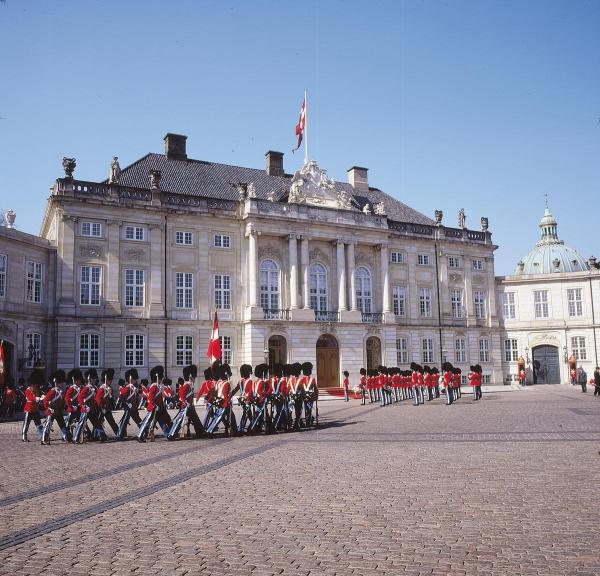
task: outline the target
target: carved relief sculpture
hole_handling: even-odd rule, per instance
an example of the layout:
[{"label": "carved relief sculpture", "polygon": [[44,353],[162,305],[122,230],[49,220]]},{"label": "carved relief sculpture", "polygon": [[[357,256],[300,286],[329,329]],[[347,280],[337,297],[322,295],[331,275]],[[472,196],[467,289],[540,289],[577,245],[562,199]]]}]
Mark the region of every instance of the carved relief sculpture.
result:
[{"label": "carved relief sculpture", "polygon": [[101,246],[94,245],[88,244],[82,244],[79,248],[79,252],[82,257],[102,258],[103,252]]},{"label": "carved relief sculpture", "polygon": [[328,178],[326,170],[319,168],[315,160],[313,160],[303,165],[301,169],[294,174],[290,188],[288,199],[289,203],[307,204],[335,208],[339,208],[339,195],[335,190],[335,184],[333,179]]},{"label": "carved relief sculpture", "polygon": [[352,207],[352,200],[350,194],[345,190],[343,189],[338,192],[337,197],[337,207],[341,209],[350,210]]}]

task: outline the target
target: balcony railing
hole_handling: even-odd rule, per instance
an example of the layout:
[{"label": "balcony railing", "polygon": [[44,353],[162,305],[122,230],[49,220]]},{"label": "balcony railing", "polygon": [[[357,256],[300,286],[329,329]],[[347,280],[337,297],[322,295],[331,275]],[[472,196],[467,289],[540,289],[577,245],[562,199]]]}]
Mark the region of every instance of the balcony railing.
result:
[{"label": "balcony railing", "polygon": [[362,315],[362,322],[365,323],[383,323],[384,317],[383,313],[367,313],[363,312]]},{"label": "balcony railing", "polygon": [[340,315],[338,311],[323,311],[315,310],[315,320],[322,322],[340,322]]},{"label": "balcony railing", "polygon": [[263,308],[263,318],[267,320],[290,320],[290,311],[285,309],[269,309]]}]

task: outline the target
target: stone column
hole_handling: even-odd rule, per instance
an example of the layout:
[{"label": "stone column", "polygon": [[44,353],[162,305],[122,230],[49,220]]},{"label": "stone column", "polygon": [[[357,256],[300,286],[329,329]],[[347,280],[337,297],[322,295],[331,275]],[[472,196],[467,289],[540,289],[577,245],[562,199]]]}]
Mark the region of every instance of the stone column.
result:
[{"label": "stone column", "polygon": [[391,313],[390,302],[389,270],[388,251],[388,246],[384,244],[379,245],[381,257],[381,272],[382,294],[382,312],[384,313]]},{"label": "stone column", "polygon": [[107,313],[117,315],[121,315],[121,293],[119,281],[120,275],[120,240],[121,222],[116,220],[109,220],[107,223],[107,238],[108,242],[107,255],[106,280],[106,297]]},{"label": "stone column", "polygon": [[246,227],[246,236],[248,240],[248,306],[253,307],[257,307],[257,231],[253,223],[248,223]]},{"label": "stone column", "polygon": [[163,282],[167,282],[167,278],[163,278],[164,260],[163,246],[164,246],[163,236],[164,228],[159,224],[150,224],[150,247],[149,245],[150,255],[150,313],[151,317],[163,317],[165,311],[163,299]]},{"label": "stone column", "polygon": [[309,309],[310,307],[309,277],[309,257],[308,238],[305,236],[301,236],[301,262],[303,278],[303,305],[304,309]]},{"label": "stone column", "polygon": [[63,213],[61,219],[62,225],[59,231],[58,253],[59,259],[59,272],[57,269],[57,275],[59,282],[59,301],[58,303],[59,313],[71,315],[75,313],[75,305],[77,274],[75,267],[75,228],[78,222],[77,218],[71,216]]},{"label": "stone column", "polygon": [[350,293],[350,311],[357,311],[356,295],[355,276],[355,246],[353,242],[350,242],[348,245],[347,255],[348,259],[347,274],[348,272],[348,282]]},{"label": "stone column", "polygon": [[293,234],[288,235],[289,247],[289,266],[290,274],[289,278],[290,294],[290,309],[298,309],[298,266],[297,243],[297,236]]},{"label": "stone column", "polygon": [[345,257],[344,242],[339,240],[336,242],[337,262],[337,272],[338,294],[338,311],[341,312],[346,310],[346,276]]}]

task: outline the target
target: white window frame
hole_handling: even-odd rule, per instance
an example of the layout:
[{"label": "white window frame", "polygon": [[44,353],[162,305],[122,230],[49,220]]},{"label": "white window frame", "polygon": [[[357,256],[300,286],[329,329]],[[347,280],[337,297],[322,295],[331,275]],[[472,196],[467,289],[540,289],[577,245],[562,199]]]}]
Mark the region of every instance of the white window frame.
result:
[{"label": "white window frame", "polygon": [[472,267],[473,271],[483,271],[485,268],[483,259],[472,259]]},{"label": "white window frame", "polygon": [[489,339],[487,338],[479,338],[479,361],[482,362],[488,363],[490,362]]},{"label": "white window frame", "polygon": [[461,319],[464,317],[463,294],[463,290],[461,289],[454,288],[450,290],[450,295],[452,315],[453,319]]},{"label": "white window frame", "polygon": [[[101,302],[102,292],[102,267],[94,265],[82,265],[80,268],[80,306],[99,306]],[[85,274],[88,278],[83,278]]]},{"label": "white window frame", "polygon": [[434,347],[433,338],[425,337],[421,339],[422,349],[422,362],[425,364],[430,364],[434,362]]},{"label": "white window frame", "polygon": [[[41,357],[41,352],[42,348],[41,343],[42,338],[40,333],[36,332],[25,332],[25,346],[26,368],[34,368],[37,362]],[[31,344],[33,347],[33,354],[30,358],[29,352],[29,348]]]},{"label": "white window frame", "polygon": [[124,225],[124,239],[130,241],[137,241],[141,242],[146,240],[146,231],[145,227],[136,225]]},{"label": "white window frame", "polygon": [[233,362],[233,341],[232,336],[228,335],[221,335],[219,337],[221,348],[221,360],[223,364],[227,364],[231,365]]},{"label": "white window frame", "polygon": [[461,261],[460,257],[456,256],[448,256],[448,267],[452,269],[460,269],[461,267]]},{"label": "white window frame", "polygon": [[502,292],[502,300],[503,318],[506,320],[511,320],[516,319],[516,303],[515,292],[511,291],[512,292]]},{"label": "white window frame", "polygon": [[583,317],[583,288],[568,288],[567,291],[568,311],[569,317]]},{"label": "white window frame", "polygon": [[535,319],[545,319],[549,318],[549,305],[548,290],[534,290],[534,299]]},{"label": "white window frame", "polygon": [[280,269],[277,263],[271,259],[265,259],[261,261],[259,268],[260,298],[261,307],[266,310],[276,310],[280,308]]},{"label": "white window frame", "polygon": [[193,246],[193,233],[190,231],[175,231],[175,244],[182,246]]},{"label": "white window frame", "polygon": [[87,368],[100,366],[100,335],[95,332],[82,332],[79,336],[79,345],[78,349],[79,353],[79,367]]},{"label": "white window frame", "polygon": [[518,351],[518,340],[514,338],[504,338],[504,354],[505,362],[516,362],[519,356]]},{"label": "white window frame", "polygon": [[0,254],[0,299],[4,299],[6,297],[7,287],[7,265],[8,259],[6,254]]},{"label": "white window frame", "polygon": [[390,254],[390,262],[393,264],[405,264],[406,260],[404,251],[391,251]]},{"label": "white window frame", "polygon": [[586,341],[585,337],[579,336],[571,337],[571,345],[572,353],[576,359],[580,361],[587,360]]},{"label": "white window frame", "polygon": [[466,338],[462,337],[456,337],[455,340],[455,362],[463,364],[467,362],[467,357]]},{"label": "white window frame", "polygon": [[431,262],[430,255],[425,253],[422,253],[417,255],[417,265],[422,266],[430,266]]},{"label": "white window frame", "polygon": [[26,300],[29,302],[38,304],[42,302],[42,290],[43,268],[43,264],[35,261],[26,261]]},{"label": "white window frame", "polygon": [[98,222],[86,221],[82,221],[80,231],[81,231],[81,235],[86,237],[101,238],[102,236],[102,224]]},{"label": "white window frame", "polygon": [[371,270],[364,266],[358,266],[355,271],[355,292],[357,308],[361,313],[366,314],[373,312],[373,286]]},{"label": "white window frame", "polygon": [[420,316],[424,318],[430,318],[433,316],[432,297],[432,289],[428,287],[419,287],[419,308]]},{"label": "white window frame", "polygon": [[481,320],[486,318],[486,292],[481,290],[473,290],[473,302],[475,318]]},{"label": "white window frame", "polygon": [[216,248],[227,249],[231,249],[231,236],[227,234],[219,233],[214,234],[213,241],[213,246]]},{"label": "white window frame", "polygon": [[124,365],[127,367],[140,367],[145,365],[145,356],[146,338],[144,334],[138,333],[127,333],[125,336],[125,354]]},{"label": "white window frame", "polygon": [[397,365],[408,364],[409,362],[408,338],[404,336],[396,337],[396,345]]},{"label": "white window frame", "polygon": [[141,269],[124,269],[125,287],[124,301],[126,307],[145,307],[145,277],[145,270]]},{"label": "white window frame", "polygon": [[392,290],[393,312],[396,317],[406,317],[407,300],[406,296],[407,292],[406,286],[394,286]]},{"label": "white window frame", "polygon": [[187,366],[193,363],[194,343],[194,339],[192,335],[184,334],[175,336],[175,366]]},{"label": "white window frame", "polygon": [[231,302],[231,276],[229,275],[215,274],[213,283],[214,289],[214,306],[219,310],[231,310],[232,307]]},{"label": "white window frame", "polygon": [[188,310],[193,309],[194,301],[194,276],[192,272],[175,272],[175,309]]}]

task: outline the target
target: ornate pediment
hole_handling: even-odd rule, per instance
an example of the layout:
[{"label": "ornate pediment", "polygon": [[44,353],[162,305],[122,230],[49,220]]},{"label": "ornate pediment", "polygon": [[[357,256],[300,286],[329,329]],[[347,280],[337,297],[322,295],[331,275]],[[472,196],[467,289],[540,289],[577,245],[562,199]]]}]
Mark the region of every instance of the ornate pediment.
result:
[{"label": "ornate pediment", "polygon": [[303,167],[294,174],[290,188],[288,199],[289,203],[314,205],[329,208],[352,209],[352,199],[350,194],[344,190],[336,191],[334,180],[328,177],[326,170],[318,167],[317,162],[313,160],[304,164]]}]

